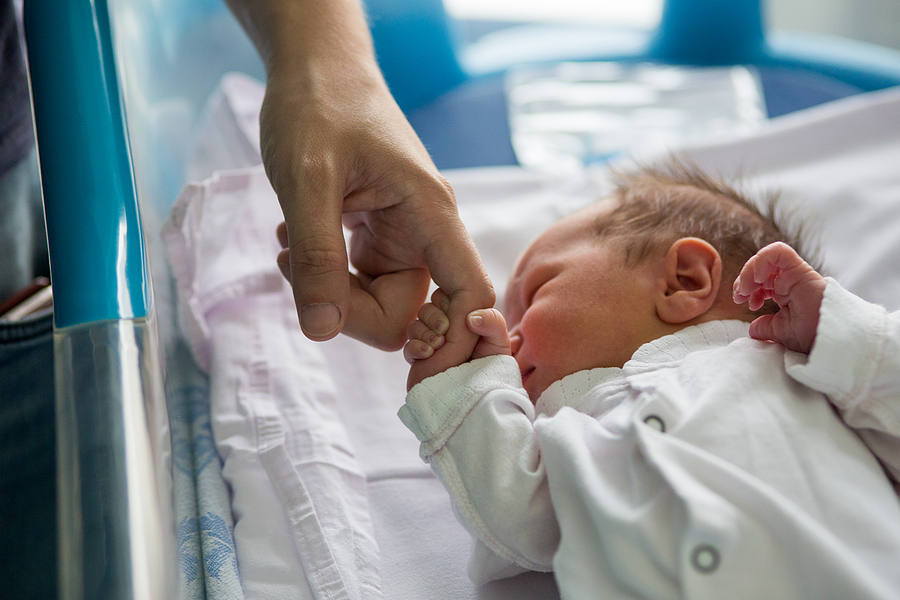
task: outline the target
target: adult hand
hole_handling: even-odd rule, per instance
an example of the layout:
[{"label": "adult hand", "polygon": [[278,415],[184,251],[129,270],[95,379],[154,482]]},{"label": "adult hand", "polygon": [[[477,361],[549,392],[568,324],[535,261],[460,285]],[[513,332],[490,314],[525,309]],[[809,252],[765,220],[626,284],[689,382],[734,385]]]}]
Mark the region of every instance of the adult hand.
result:
[{"label": "adult hand", "polygon": [[[357,0],[304,0],[297,2],[231,0],[232,7],[254,40],[267,67],[267,88],[260,119],[263,161],[286,218],[277,235],[285,249],[277,258],[284,274],[291,282],[304,334],[315,340],[327,340],[341,332],[388,351],[403,347],[407,327],[426,298],[429,274],[451,299],[450,317],[459,325],[447,332],[447,345],[469,355],[478,338],[465,329],[465,315],[472,310],[492,306],[495,295],[472,243],[458,216],[452,190],[440,174],[390,94],[374,59],[368,31]],[[349,259],[358,274],[350,274],[342,224],[352,231]]]}]

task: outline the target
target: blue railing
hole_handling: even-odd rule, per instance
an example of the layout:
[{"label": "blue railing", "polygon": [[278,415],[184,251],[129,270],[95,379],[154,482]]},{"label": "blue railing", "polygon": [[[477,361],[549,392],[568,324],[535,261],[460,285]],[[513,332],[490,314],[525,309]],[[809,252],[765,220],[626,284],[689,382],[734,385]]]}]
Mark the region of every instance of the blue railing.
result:
[{"label": "blue railing", "polygon": [[106,0],[43,0],[25,2],[25,28],[47,225],[54,296],[55,326],[61,328],[103,320],[146,317],[150,301],[146,258],[124,114],[115,64]]}]

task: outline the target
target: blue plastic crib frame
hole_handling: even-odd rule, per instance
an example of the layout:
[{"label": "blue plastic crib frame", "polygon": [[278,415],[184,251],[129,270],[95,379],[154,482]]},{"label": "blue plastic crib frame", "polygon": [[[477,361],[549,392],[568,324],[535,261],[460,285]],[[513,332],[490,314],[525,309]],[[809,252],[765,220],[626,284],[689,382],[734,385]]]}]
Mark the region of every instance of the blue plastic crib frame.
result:
[{"label": "blue plastic crib frame", "polygon": [[[174,143],[153,119],[154,107],[177,99],[186,125],[195,122],[201,104],[224,71],[242,70],[261,78],[263,68],[220,0],[25,0],[25,27],[54,289],[59,475],[61,597],[148,597],[169,588],[173,562],[158,532],[173,529],[158,473],[146,458],[159,451],[153,414],[162,400],[163,378],[156,327],[158,309],[148,256],[157,241],[156,231],[143,228],[146,221],[159,222],[183,184],[184,147]],[[842,96],[900,85],[900,53],[846,40],[768,33],[760,0],[666,0],[659,28],[648,31],[624,31],[599,28],[521,27],[502,31],[490,41],[462,49],[441,0],[368,0],[367,7],[378,58],[392,92],[431,151],[439,168],[513,163],[500,76],[515,63],[596,60],[703,65],[754,64],[762,75],[770,114],[779,114]],[[201,77],[190,76],[184,66],[212,61]]]}]

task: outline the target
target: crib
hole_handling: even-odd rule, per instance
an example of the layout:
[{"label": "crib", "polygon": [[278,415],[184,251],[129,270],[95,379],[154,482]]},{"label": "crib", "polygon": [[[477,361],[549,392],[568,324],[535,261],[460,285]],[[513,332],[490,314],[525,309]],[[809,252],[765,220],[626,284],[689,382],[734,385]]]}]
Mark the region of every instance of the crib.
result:
[{"label": "crib", "polygon": [[[25,2],[25,28],[53,277],[59,498],[60,588],[62,598],[241,597],[239,573],[211,577],[211,556],[227,572],[234,560],[232,529],[221,472],[199,473],[216,456],[210,450],[208,381],[191,358],[177,326],[172,276],[157,231],[189,177],[186,166],[205,104],[226,72],[238,71],[263,81],[265,75],[252,47],[220,0],[47,0]],[[462,48],[456,27],[439,0],[367,0],[366,6],[380,63],[392,92],[441,169],[516,165],[505,94],[506,75],[516,66],[592,61],[708,66],[753,65],[758,72],[770,118],[835,100],[900,85],[900,53],[847,40],[768,32],[761,0],[665,0],[659,28],[647,31],[547,25],[507,27]]]}]

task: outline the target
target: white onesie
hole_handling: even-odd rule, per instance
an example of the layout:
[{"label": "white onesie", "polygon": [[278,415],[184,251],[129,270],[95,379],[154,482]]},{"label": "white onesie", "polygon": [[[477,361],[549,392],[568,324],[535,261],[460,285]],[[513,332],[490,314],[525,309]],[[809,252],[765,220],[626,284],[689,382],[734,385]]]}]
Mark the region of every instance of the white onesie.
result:
[{"label": "white onesie", "polygon": [[421,441],[421,451],[451,495],[458,517],[477,542],[468,571],[476,584],[528,570],[554,571],[563,598],[900,598],[900,503],[878,458],[897,479],[900,470],[900,316],[860,300],[829,279],[814,348],[809,357],[747,337],[747,323],[716,320],[643,345],[623,368],[603,368],[575,373],[551,385],[533,407],[523,388],[514,359],[500,355],[473,361],[427,379],[412,389],[399,416]]}]

